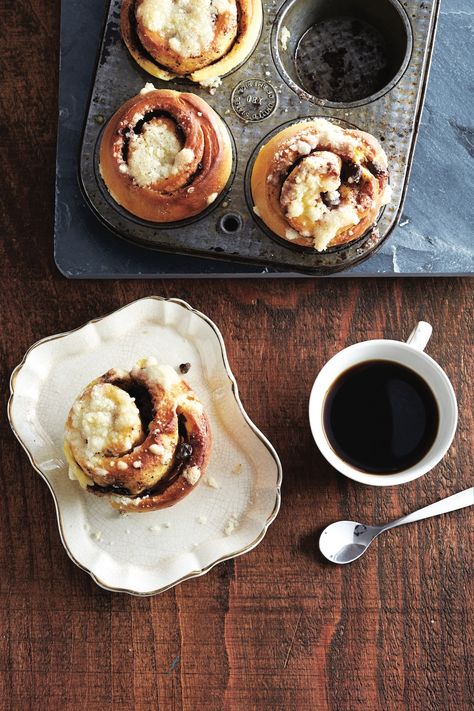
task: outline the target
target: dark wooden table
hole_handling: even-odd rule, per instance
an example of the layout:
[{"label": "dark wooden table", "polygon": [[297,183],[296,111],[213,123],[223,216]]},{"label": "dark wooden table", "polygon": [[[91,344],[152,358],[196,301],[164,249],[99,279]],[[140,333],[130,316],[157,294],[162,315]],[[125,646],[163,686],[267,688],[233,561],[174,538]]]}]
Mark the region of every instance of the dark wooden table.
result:
[{"label": "dark wooden table", "polygon": [[[446,279],[127,282],[70,282],[59,275],[51,258],[56,115],[58,1],[23,0],[2,4],[1,174],[1,371],[4,399],[1,422],[2,458],[0,509],[0,708],[13,710],[76,709],[158,709],[373,710],[445,711],[473,708],[473,560],[474,538],[471,509],[392,531],[373,545],[372,551],[353,566],[341,567],[324,563],[317,550],[318,533],[325,524],[342,517],[382,522],[472,485],[472,294],[471,281]],[[103,591],[70,561],[60,544],[52,498],[11,433],[5,417],[8,376],[30,344],[48,334],[67,330],[136,298],[153,293],[184,298],[210,316],[221,327],[246,410],[279,451],[285,471],[281,512],[260,547],[244,557],[219,565],[203,578],[195,579],[154,598],[140,599]],[[449,373],[460,403],[459,429],[449,454],[431,474],[405,486],[382,489],[360,486],[338,475],[322,458],[311,439],[307,418],[307,399],[313,379],[324,362],[341,347],[366,338],[405,337],[420,317],[435,325],[428,351]]]}]

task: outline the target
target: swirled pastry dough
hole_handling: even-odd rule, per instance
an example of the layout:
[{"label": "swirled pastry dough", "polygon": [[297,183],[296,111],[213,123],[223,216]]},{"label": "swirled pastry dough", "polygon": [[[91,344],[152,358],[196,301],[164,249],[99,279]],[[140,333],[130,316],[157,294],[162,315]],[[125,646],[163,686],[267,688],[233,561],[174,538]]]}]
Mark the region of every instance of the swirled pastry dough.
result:
[{"label": "swirled pastry dough", "polygon": [[361,236],[375,223],[381,208],[389,200],[387,161],[385,153],[376,139],[366,132],[343,128],[324,119],[314,119],[295,124],[276,134],[259,152],[252,171],[251,186],[255,212],[275,234],[290,242],[323,251],[331,247],[351,242]]},{"label": "swirled pastry dough", "polygon": [[171,80],[175,75],[187,76],[192,80],[212,89],[219,85],[221,77],[240,65],[251,53],[258,39],[262,23],[262,11],[261,0],[123,0],[121,12],[121,30],[124,41],[132,57],[147,71],[163,80]]},{"label": "swirled pastry dough", "polygon": [[157,364],[155,359],[149,358],[139,362],[130,372],[112,369],[88,385],[72,406],[65,427],[65,451],[69,466],[70,477],[78,480],[82,487],[95,494],[107,496],[113,507],[130,511],[148,511],[170,506],[188,493],[199,481],[205,470],[209,456],[211,439],[209,423],[202,406],[191,389],[170,366]]},{"label": "swirled pastry dough", "polygon": [[152,84],[147,84],[140,94],[134,97],[121,106],[108,122],[103,134],[100,147],[100,172],[113,199],[136,216],[155,222],[173,222],[199,214],[213,202],[226,186],[232,169],[232,147],[226,126],[210,106],[197,95],[169,90],[156,90]]}]

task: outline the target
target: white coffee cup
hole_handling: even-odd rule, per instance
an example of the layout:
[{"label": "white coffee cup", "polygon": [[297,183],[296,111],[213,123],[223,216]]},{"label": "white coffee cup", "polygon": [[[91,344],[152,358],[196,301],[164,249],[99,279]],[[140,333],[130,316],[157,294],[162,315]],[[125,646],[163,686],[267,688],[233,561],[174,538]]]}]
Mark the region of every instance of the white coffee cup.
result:
[{"label": "white coffee cup", "polygon": [[[316,378],[311,392],[309,404],[309,416],[312,433],[316,443],[322,454],[335,469],[346,476],[361,483],[378,486],[387,486],[401,484],[414,480],[431,470],[443,457],[451,444],[456,430],[458,413],[457,402],[451,383],[442,368],[429,356],[423,352],[432,332],[431,325],[423,321],[418,323],[406,342],[385,339],[365,341],[348,347],[338,353],[326,363]],[[429,386],[437,402],[439,411],[439,423],[437,435],[430,449],[419,462],[400,472],[389,474],[373,474],[354,467],[338,456],[330,444],[324,428],[323,417],[325,398],[332,385],[340,375],[350,368],[363,362],[373,360],[384,360],[399,363],[416,372]]]}]

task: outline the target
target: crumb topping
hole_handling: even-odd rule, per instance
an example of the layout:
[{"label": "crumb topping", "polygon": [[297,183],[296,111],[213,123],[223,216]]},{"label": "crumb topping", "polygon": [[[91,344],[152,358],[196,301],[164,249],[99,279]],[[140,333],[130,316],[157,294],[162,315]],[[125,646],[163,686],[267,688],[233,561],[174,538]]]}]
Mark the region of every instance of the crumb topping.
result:
[{"label": "crumb topping", "polygon": [[223,83],[220,77],[212,77],[214,78],[204,79],[198,82],[204,88],[208,89],[210,94],[214,94],[216,89]]},{"label": "crumb topping", "polygon": [[300,237],[299,233],[295,230],[291,228],[286,228],[285,233],[285,235],[286,239],[292,241],[297,239]]},{"label": "crumb topping", "polygon": [[286,26],[283,26],[280,35],[280,43],[283,50],[286,51],[288,47],[288,41],[291,37],[291,33],[290,32]]},{"label": "crumb topping", "polygon": [[72,409],[72,428],[69,434],[69,442],[72,450],[92,466],[97,456],[101,457],[104,452],[108,452],[113,456],[118,456],[130,450],[144,438],[144,434],[138,409],[133,398],[128,393],[117,387],[108,383],[100,383],[95,385],[82,397],[75,402]]},{"label": "crumb topping", "polygon": [[237,29],[237,11],[236,2],[232,0],[142,0],[137,9],[137,17],[149,31],[159,33],[163,38],[167,39],[170,49],[183,57],[199,57],[214,41],[216,30],[216,23],[220,16],[225,15],[225,30],[229,37],[229,43],[233,42]]},{"label": "crumb topping", "polygon": [[193,466],[185,469],[183,473],[184,478],[192,485],[195,485],[198,481],[201,475],[201,471],[199,467]]},{"label": "crumb topping", "polygon": [[163,456],[165,452],[165,450],[163,446],[155,443],[150,445],[149,450],[152,454],[159,456]]},{"label": "crumb topping", "polygon": [[300,235],[313,237],[315,248],[321,251],[332,241],[340,230],[358,224],[360,220],[357,209],[349,194],[344,197],[340,195],[342,161],[338,155],[328,151],[318,151],[302,159],[292,171],[283,185],[280,198],[280,202],[290,225]]},{"label": "crumb topping", "polygon": [[148,81],[140,91],[140,95],[144,95],[151,92],[152,91],[154,91],[156,87],[155,87],[153,83],[149,82]]},{"label": "crumb topping", "polygon": [[136,183],[141,187],[146,187],[158,181],[164,180],[179,173],[195,160],[194,152],[189,148],[183,148],[174,130],[170,127],[169,122],[165,122],[159,119],[155,119],[144,124],[142,131],[138,134],[131,132],[129,139],[128,172]]},{"label": "crumb topping", "polygon": [[235,515],[231,515],[226,524],[224,530],[224,532],[226,536],[230,536],[238,526],[239,522],[236,516]]},{"label": "crumb topping", "polygon": [[132,370],[132,377],[136,377],[140,372],[140,376],[143,380],[151,385],[156,384],[160,385],[165,390],[171,390],[172,388],[180,383],[180,379],[173,368],[168,365],[159,365],[155,358],[151,357],[137,363]]}]

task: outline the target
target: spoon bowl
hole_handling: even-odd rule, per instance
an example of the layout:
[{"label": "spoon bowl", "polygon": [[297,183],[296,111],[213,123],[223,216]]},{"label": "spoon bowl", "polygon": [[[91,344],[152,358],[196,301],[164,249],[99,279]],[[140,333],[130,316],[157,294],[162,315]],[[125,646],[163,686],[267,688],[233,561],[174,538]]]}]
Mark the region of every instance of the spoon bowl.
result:
[{"label": "spoon bowl", "polygon": [[360,557],[380,531],[381,527],[368,526],[354,521],[339,521],[330,525],[324,529],[320,537],[319,546],[321,552],[329,561],[341,564],[346,564],[354,561]]}]

